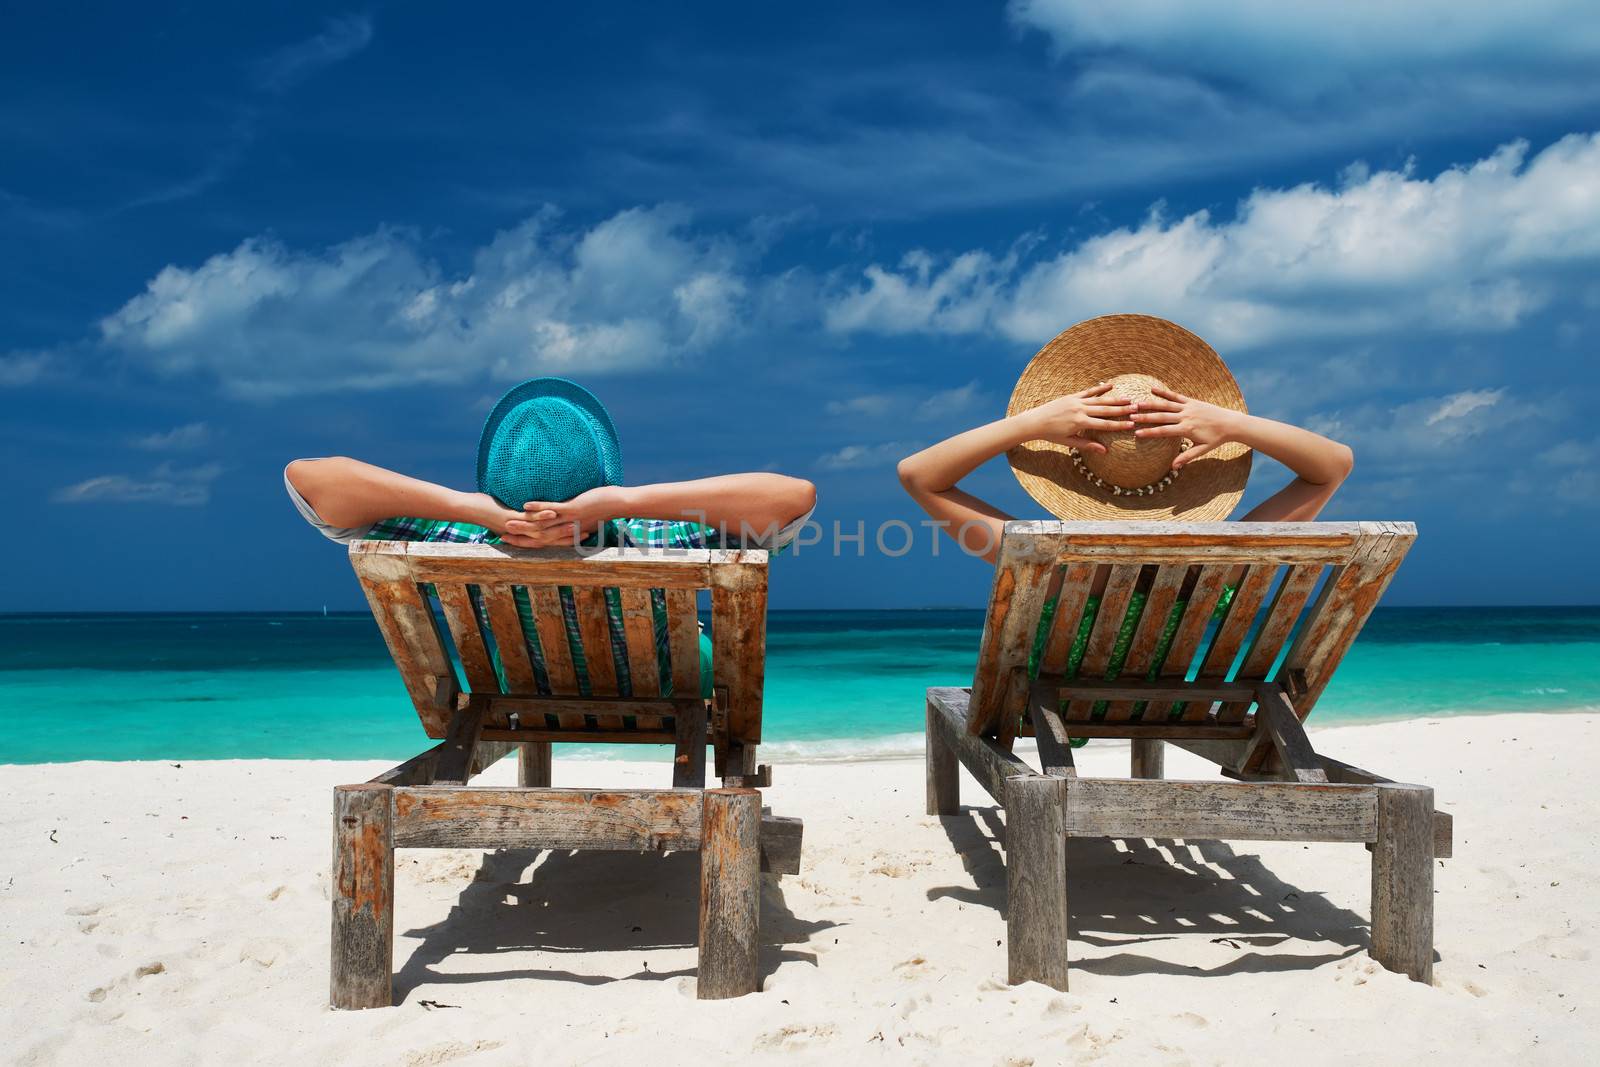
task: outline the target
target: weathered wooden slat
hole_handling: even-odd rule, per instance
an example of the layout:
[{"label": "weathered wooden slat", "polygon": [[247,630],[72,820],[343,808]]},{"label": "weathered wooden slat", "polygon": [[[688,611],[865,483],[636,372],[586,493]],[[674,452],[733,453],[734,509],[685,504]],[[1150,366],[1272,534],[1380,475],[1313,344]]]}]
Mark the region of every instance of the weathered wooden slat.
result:
[{"label": "weathered wooden slat", "polygon": [[497,693],[501,690],[468,590],[465,586],[439,584],[436,589],[446,622],[471,690],[477,693]]},{"label": "weathered wooden slat", "polygon": [[560,596],[557,587],[529,586],[527,589],[548,683],[552,694],[558,696],[577,696],[580,692],[576,674]]},{"label": "weathered wooden slat", "polygon": [[387,646],[426,733],[433,738],[443,737],[452,708],[439,706],[435,700],[442,678],[455,683],[454,669],[441,641],[431,612],[412,577],[405,557],[405,543],[366,541],[351,544],[349,556]]},{"label": "weathered wooden slat", "polygon": [[758,935],[760,900],[760,870],[761,794],[755,790],[716,789],[686,795],[704,796],[701,842],[701,894],[697,995],[699,999],[726,999],[754,992],[759,988],[758,959]]},{"label": "weathered wooden slat", "polygon": [[518,612],[512,586],[502,584],[480,586],[481,594],[486,607],[509,694],[534,695],[538,693],[536,678],[521,620]]},{"label": "weathered wooden slat", "polygon": [[625,636],[633,697],[658,697],[662,692],[649,589],[629,588],[620,591]]},{"label": "weathered wooden slat", "polygon": [[1067,809],[1067,833],[1074,836],[1240,840],[1340,841],[1375,841],[1377,829],[1377,786],[1324,784],[1164,781],[1086,778],[1070,779]]},{"label": "weathered wooden slat", "polygon": [[1317,757],[1298,717],[1278,686],[1271,683],[1263,683],[1258,690],[1258,725],[1268,736],[1275,749],[1289,779],[1300,782],[1328,782],[1327,775],[1318,762]]},{"label": "weathered wooden slat", "polygon": [[393,910],[394,906],[392,787],[369,784],[337,787],[334,792],[333,817],[333,866],[331,880],[332,926],[330,980],[330,1005],[336,1009],[359,1009],[392,1006]]},{"label": "weathered wooden slat", "polygon": [[[1265,680],[1293,631],[1294,626],[1323,571],[1322,565],[1308,564],[1288,568],[1274,595],[1262,625],[1255,636],[1236,676],[1239,682],[1253,682]],[[1218,714],[1226,721],[1239,721],[1248,709],[1248,703],[1226,703]]]},{"label": "weathered wooden slat", "polygon": [[675,740],[674,733],[668,729],[587,729],[581,723],[560,730],[541,729],[520,729],[516,730],[485,728],[481,737],[486,741],[501,741],[516,744],[532,742],[574,744],[642,744],[673,745]]},{"label": "weathered wooden slat", "polygon": [[764,680],[767,580],[763,552],[761,565],[739,563],[713,566],[711,572],[713,665],[714,685],[727,689],[727,725],[730,740],[752,745],[760,742]]},{"label": "weathered wooden slat", "polygon": [[1048,694],[1053,694],[1057,700],[1091,701],[1120,699],[1173,701],[1190,699],[1214,701],[1226,699],[1254,698],[1255,686],[1219,681],[1189,682],[1161,679],[1154,681],[1132,678],[1120,678],[1114,681],[1079,679],[1070,681],[1041,677],[1034,685],[1035,699],[1042,699]]},{"label": "weathered wooden slat", "polygon": [[[1126,615],[1127,607],[1143,569],[1139,563],[1118,565],[1111,567],[1084,656],[1077,675],[1086,680],[1104,679],[1114,645]],[[1074,702],[1069,707],[1069,720],[1087,719],[1093,704],[1086,702]]]},{"label": "weathered wooden slat", "polygon": [[653,851],[692,849],[700,844],[701,792],[692,790],[470,789],[429,787],[397,787],[394,796],[394,839],[396,847],[602,849]]},{"label": "weathered wooden slat", "polygon": [[1068,923],[1066,839],[1064,821],[1072,779],[1049,776],[1028,775],[1009,778],[1005,783],[1006,835],[1008,980],[1012,985],[1033,980],[1064,992],[1068,987]]},{"label": "weathered wooden slat", "polygon": [[933,688],[928,690],[929,707],[936,712],[934,720],[944,732],[944,738],[959,760],[997,803],[1004,803],[1006,779],[1014,776],[1037,774],[1024,761],[989,738],[971,734],[965,724],[970,721],[968,707],[969,694],[965,690],[949,688]]},{"label": "weathered wooden slat", "polygon": [[[1004,539],[1001,546],[974,677],[967,730],[975,735],[996,732],[1003,715],[1020,719],[1025,692],[1015,693],[1011,681],[1013,670],[1026,669],[1055,566],[1054,559],[1037,557],[1027,540]],[[1007,699],[1016,699],[1016,706],[1007,707]]]},{"label": "weathered wooden slat", "polygon": [[1432,982],[1434,901],[1433,882],[1433,791],[1423,787],[1390,785],[1373,787],[1378,791],[1376,839],[1372,859],[1372,887],[1371,956],[1384,967],[1424,983]]},{"label": "weathered wooden slat", "polygon": [[590,686],[590,693],[595,696],[618,696],[617,677],[610,638],[609,617],[603,589],[599,587],[576,587],[573,591],[579,629]]},{"label": "weathered wooden slat", "polygon": [[529,550],[500,545],[454,544],[438,542],[408,542],[405,554],[416,582],[452,583],[475,582],[585,586],[589,585],[625,588],[690,588],[706,586],[708,569],[714,559],[725,558],[730,554],[698,550],[668,549],[606,549],[593,552],[568,548]]},{"label": "weathered wooden slat", "polygon": [[696,591],[691,589],[668,589],[665,593],[668,627],[669,652],[672,680],[672,695],[677,698],[696,697],[701,694],[699,629]]},{"label": "weathered wooden slat", "polygon": [[[1129,679],[1144,679],[1154,664],[1156,650],[1175,601],[1191,568],[1181,565],[1168,565],[1159,569],[1150,588],[1145,605],[1120,673]],[[1113,701],[1108,706],[1105,718],[1110,722],[1126,721],[1133,717],[1136,701]]]},{"label": "weathered wooden slat", "polygon": [[[1253,565],[1248,567],[1207,653],[1197,680],[1225,679],[1233,665],[1276,575],[1276,567]],[[1228,717],[1219,716],[1219,721],[1242,722],[1247,706],[1240,708],[1240,702],[1227,702],[1222,709],[1236,709],[1225,713]]]},{"label": "weathered wooden slat", "polygon": [[1065,673],[1072,645],[1078,631],[1086,600],[1090,592],[1095,567],[1093,563],[1079,562],[1063,568],[1056,607],[1039,666],[1039,674],[1061,675]]},{"label": "weathered wooden slat", "polygon": [[613,695],[607,696],[585,697],[534,697],[496,696],[487,699],[489,722],[495,726],[503,726],[514,712],[524,726],[539,727],[545,714],[578,715],[578,724],[582,726],[582,716],[619,716],[627,714],[643,717],[661,717],[673,715],[678,703],[670,698],[637,699]]},{"label": "weathered wooden slat", "polygon": [[1014,521],[1006,523],[1006,537],[1032,542],[1024,550],[1029,558],[1061,563],[1088,560],[1099,563],[1219,563],[1234,564],[1345,563],[1351,556],[1359,534],[1357,523],[1187,523],[1152,521],[1100,522]]},{"label": "weathered wooden slat", "polygon": [[478,746],[482,738],[487,702],[481,698],[471,698],[452,715],[445,742],[438,747],[438,756],[435,763],[433,783],[443,785],[465,785],[471,777]]},{"label": "weathered wooden slat", "polygon": [[[1226,564],[1209,564],[1200,569],[1169,653],[1161,672],[1161,679],[1180,679],[1185,676],[1196,657],[1233,567]],[[1185,706],[1182,717],[1185,721],[1194,722],[1206,719],[1210,709],[1209,701],[1194,701]],[[1168,708],[1147,709],[1147,716],[1153,712],[1157,717],[1165,717]]]},{"label": "weathered wooden slat", "polygon": [[1221,724],[1209,721],[1190,722],[1176,721],[1127,721],[1114,723],[1101,720],[1074,720],[1063,718],[1063,727],[1070,736],[1083,738],[1156,739],[1175,742],[1185,739],[1242,740],[1251,737],[1255,728],[1250,724]]}]

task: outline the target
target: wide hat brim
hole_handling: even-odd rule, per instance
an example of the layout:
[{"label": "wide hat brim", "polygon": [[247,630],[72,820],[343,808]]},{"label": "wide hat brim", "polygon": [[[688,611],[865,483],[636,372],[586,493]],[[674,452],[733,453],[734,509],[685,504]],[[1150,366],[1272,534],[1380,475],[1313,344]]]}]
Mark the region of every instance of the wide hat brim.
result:
[{"label": "wide hat brim", "polygon": [[[1043,347],[1026,366],[1008,403],[1008,417],[1124,374],[1149,375],[1180,394],[1242,412],[1247,410],[1241,390],[1221,358],[1205,341],[1175,323],[1151,316],[1126,314],[1097,317],[1068,328]],[[1007,454],[1013,473],[1032,498],[1062,520],[1161,519],[1200,521],[1227,519],[1241,500],[1251,467],[1251,449],[1231,441],[1190,462],[1160,491],[1144,495],[1116,494],[1110,485],[1096,485],[1080,470],[1069,447],[1040,439],[1015,446]]]},{"label": "wide hat brim", "polygon": [[[530,500],[562,502],[599,485],[621,485],[624,477],[617,431],[607,410],[597,397],[576,383],[560,377],[540,377],[518,384],[501,397],[485,420],[477,452],[476,480],[479,491],[493,496],[506,506],[517,510]],[[577,414],[584,431],[578,439],[505,441],[500,439],[511,431],[505,425],[507,418],[522,405],[539,399],[562,402]],[[544,450],[539,466],[555,472],[556,481],[538,477],[509,486],[491,468],[491,454],[508,443],[520,450]],[[561,454],[571,455],[581,449],[584,461],[581,466],[599,471],[599,481],[590,478],[581,483],[560,481]]]}]

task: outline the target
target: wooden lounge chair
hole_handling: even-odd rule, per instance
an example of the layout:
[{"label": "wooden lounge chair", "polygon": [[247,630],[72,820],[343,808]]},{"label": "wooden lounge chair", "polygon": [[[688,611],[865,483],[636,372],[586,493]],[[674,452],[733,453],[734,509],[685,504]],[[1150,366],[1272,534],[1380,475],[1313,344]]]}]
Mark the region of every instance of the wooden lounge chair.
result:
[{"label": "wooden lounge chair", "polygon": [[[1007,522],[972,687],[927,690],[927,812],[954,815],[959,806],[957,759],[1006,811],[1009,977],[1013,983],[1034,980],[1065,990],[1068,970],[1067,837],[1366,842],[1372,853],[1371,955],[1385,967],[1429,983],[1433,958],[1433,860],[1451,855],[1451,821],[1433,808],[1432,789],[1393,781],[1316,753],[1302,726],[1416,537],[1414,525],[1399,523],[1173,523],[1131,522]],[[1078,777],[1067,740],[1074,737],[1131,739],[1132,778]],[[1216,763],[1231,781],[1163,781],[1163,743],[1177,745]],[[1092,581],[1101,567],[1110,568],[1101,604],[1075,677],[1064,674]],[[1118,678],[1106,680],[1107,668],[1131,595],[1137,588],[1149,596]],[[1028,664],[1045,603],[1060,594],[1034,679]],[[1167,616],[1180,599],[1187,602],[1164,663],[1152,663]],[[1036,736],[1042,774],[1011,751],[1018,732]],[[1237,581],[1237,591],[1219,624],[1209,625],[1225,584]]]},{"label": "wooden lounge chair", "polygon": [[[698,994],[708,1000],[756,991],[759,872],[798,873],[801,823],[765,813],[758,787],[770,784],[770,770],[754,765],[761,729],[767,575],[765,551],[676,550],[524,551],[495,546],[371,541],[352,544],[350,558],[424,730],[442,743],[366,783],[334,790],[331,999],[334,1008],[386,1007],[392,1003],[394,849],[453,847],[701,851]],[[615,791],[549,787],[553,742],[662,744],[674,746],[672,789]],[[712,699],[702,698],[696,597],[699,589],[711,590],[713,657]],[[513,749],[520,750],[518,788],[468,788],[470,778]],[[436,594],[466,682],[459,678],[428,598]],[[606,597],[620,597],[625,633],[611,633]],[[708,740],[722,788],[704,788]],[[579,633],[568,637],[566,612]],[[518,603],[534,624],[529,633]]]}]

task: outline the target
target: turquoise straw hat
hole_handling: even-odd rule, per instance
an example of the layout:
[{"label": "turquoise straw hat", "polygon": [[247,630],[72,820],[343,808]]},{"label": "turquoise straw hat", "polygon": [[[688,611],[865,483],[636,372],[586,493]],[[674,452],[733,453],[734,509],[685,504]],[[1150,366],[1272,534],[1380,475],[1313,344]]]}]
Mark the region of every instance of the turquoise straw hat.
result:
[{"label": "turquoise straw hat", "polygon": [[599,399],[576,383],[557,377],[541,377],[518,384],[501,398],[487,417],[480,440],[477,461],[477,487],[509,508],[520,510],[526,501],[563,502],[597,486],[622,484],[622,465],[615,426]]}]

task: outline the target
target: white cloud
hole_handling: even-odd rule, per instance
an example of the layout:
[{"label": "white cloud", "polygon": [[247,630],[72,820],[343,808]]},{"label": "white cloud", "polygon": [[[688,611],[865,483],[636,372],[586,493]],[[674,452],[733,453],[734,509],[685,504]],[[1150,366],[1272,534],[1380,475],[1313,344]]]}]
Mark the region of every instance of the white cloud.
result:
[{"label": "white cloud", "polygon": [[1592,467],[1600,465],[1600,439],[1583,442],[1572,438],[1561,441],[1542,452],[1538,457],[1541,462],[1560,467]]},{"label": "white cloud", "polygon": [[1504,397],[1505,389],[1473,390],[1460,392],[1449,396],[1425,419],[1425,426],[1433,427],[1445,421],[1458,426],[1471,413],[1496,405]]},{"label": "white cloud", "polygon": [[433,382],[460,382],[488,375],[502,380],[542,373],[596,373],[653,363],[714,343],[735,328],[744,292],[732,241],[688,235],[686,213],[674,207],[626,210],[577,235],[556,229],[554,212],[546,211],[499,235],[474,255],[470,270],[452,274],[424,254],[414,234],[386,228],[318,252],[293,250],[271,239],[253,238],[192,268],[168,265],[135,297],[99,324],[105,346],[160,374],[211,377],[233,393],[274,396]]},{"label": "white cloud", "polygon": [[1040,342],[1070,323],[1100,314],[1139,310],[1182,322],[1223,349],[1312,337],[1382,336],[1403,328],[1487,332],[1511,328],[1553,298],[1559,268],[1600,260],[1600,135],[1570,135],[1528,160],[1524,142],[1508,144],[1476,163],[1421,179],[1410,171],[1348,171],[1340,188],[1309,184],[1283,189],[1258,189],[1241,203],[1233,220],[1219,221],[1204,211],[1169,220],[1159,205],[1142,224],[1094,236],[1051,258],[1029,262],[1014,251],[1001,258],[976,250],[937,263],[927,254],[908,256],[896,270],[871,265],[858,285],[834,296],[824,319],[834,331],[954,333],[996,332],[1019,341]]},{"label": "white cloud", "polygon": [[962,386],[936,392],[920,403],[917,409],[918,416],[925,419],[939,419],[966,412],[976,405],[982,394],[979,381],[975,379]]},{"label": "white cloud", "polygon": [[329,19],[320,33],[274,52],[257,64],[256,79],[260,88],[280,94],[318,71],[348,58],[366,47],[373,38],[373,21],[368,15],[354,14]]},{"label": "white cloud", "polygon": [[838,470],[887,467],[896,463],[902,458],[922,448],[919,444],[900,442],[889,443],[848,445],[819,457],[816,464],[822,470]]},{"label": "white cloud", "polygon": [[167,431],[138,436],[131,441],[134,447],[149,451],[174,451],[195,448],[207,443],[210,437],[209,425],[200,421],[179,426]]},{"label": "white cloud", "polygon": [[978,251],[959,254],[941,265],[925,250],[913,250],[902,258],[896,270],[872,264],[865,269],[867,284],[831,303],[825,310],[825,325],[838,333],[865,330],[886,333],[920,332],[969,333],[982,329],[993,312],[998,286],[1017,266],[1015,254],[998,260]]},{"label": "white cloud", "polygon": [[106,502],[119,503],[150,503],[177,506],[201,506],[209,501],[211,485],[224,469],[215,463],[189,468],[181,468],[164,463],[145,476],[111,474],[98,476],[55,490],[51,499],[56,502],[73,504]]},{"label": "white cloud", "polygon": [[828,401],[825,406],[827,413],[833,415],[856,415],[870,417],[880,417],[887,414],[897,406],[899,398],[893,394],[883,393],[869,393]]},{"label": "white cloud", "polygon": [[882,392],[864,393],[827,401],[825,411],[830,415],[876,419],[891,417],[912,417],[922,420],[937,420],[960,414],[973,408],[983,397],[979,381],[975,379],[961,386],[930,392],[908,388]]},{"label": "white cloud", "polygon": [[1349,0],[1336,4],[1287,4],[1270,0],[1237,0],[1200,4],[1177,0],[1121,0],[1113,5],[1090,0],[1012,0],[1007,11],[1015,24],[1047,33],[1059,51],[1076,55],[1123,55],[1162,69],[1190,71],[1229,82],[1245,82],[1268,94],[1311,100],[1333,93],[1370,88],[1372,80],[1442,94],[1461,82],[1515,72],[1549,80],[1591,68],[1600,58],[1600,35],[1590,0],[1522,0],[1518,3],[1465,3],[1460,0]]},{"label": "white cloud", "polygon": [[49,372],[54,362],[50,354],[43,352],[15,351],[0,357],[0,387],[18,387],[31,385],[37,382]]},{"label": "white cloud", "polygon": [[[1532,447],[1534,434],[1542,425],[1536,405],[1507,395],[1506,389],[1462,391],[1441,396],[1420,397],[1397,405],[1371,403],[1314,416],[1304,421],[1310,429],[1350,444],[1356,453],[1358,468],[1374,461],[1390,472],[1463,475],[1476,470],[1487,471],[1501,467],[1507,453],[1525,453]],[[1491,447],[1463,447],[1466,442],[1493,435]]]}]

